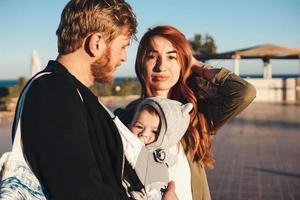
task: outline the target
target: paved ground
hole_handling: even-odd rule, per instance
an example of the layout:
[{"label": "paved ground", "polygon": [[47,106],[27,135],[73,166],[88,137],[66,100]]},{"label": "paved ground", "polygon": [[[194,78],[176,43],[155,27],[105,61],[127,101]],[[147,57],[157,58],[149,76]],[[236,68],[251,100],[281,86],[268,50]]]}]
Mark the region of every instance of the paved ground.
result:
[{"label": "paved ground", "polygon": [[232,200],[248,200],[252,199],[271,200],[293,200],[300,199],[300,106],[287,106],[272,104],[262,104],[254,103],[247,108],[240,116],[222,128],[216,138],[214,146],[214,151],[216,162],[214,170],[207,170],[209,183],[213,199]]},{"label": "paved ground", "polygon": [[11,149],[11,127],[13,122],[12,121],[12,117],[9,118],[3,117],[3,113],[1,116],[0,114],[0,156],[5,152]]},{"label": "paved ground", "polygon": [[[208,178],[213,200],[219,200],[280,200],[300,200],[300,106],[285,106],[277,104],[271,104],[253,103],[237,118],[223,127],[217,135],[214,145],[214,152],[216,160],[215,168],[212,170],[207,170]],[[10,148],[10,121],[0,122],[0,154]]]}]

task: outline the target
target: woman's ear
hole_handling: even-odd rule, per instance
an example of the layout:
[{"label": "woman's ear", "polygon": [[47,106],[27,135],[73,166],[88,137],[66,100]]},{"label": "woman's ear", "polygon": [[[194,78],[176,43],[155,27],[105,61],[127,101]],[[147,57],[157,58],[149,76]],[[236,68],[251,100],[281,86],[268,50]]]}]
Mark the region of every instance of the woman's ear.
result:
[{"label": "woman's ear", "polygon": [[102,34],[100,33],[96,33],[92,34],[87,42],[88,42],[88,44],[89,50],[93,57],[98,57],[102,55],[106,50],[107,46],[104,39]]}]

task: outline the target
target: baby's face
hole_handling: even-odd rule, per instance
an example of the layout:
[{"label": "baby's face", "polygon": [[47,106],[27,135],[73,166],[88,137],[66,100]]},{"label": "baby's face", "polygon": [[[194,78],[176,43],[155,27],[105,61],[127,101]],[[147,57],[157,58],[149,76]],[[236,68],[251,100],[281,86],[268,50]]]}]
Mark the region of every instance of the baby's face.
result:
[{"label": "baby's face", "polygon": [[151,114],[147,111],[146,110],[142,110],[135,118],[130,127],[131,132],[141,139],[146,145],[155,142],[158,136],[159,130],[159,117],[155,115]]}]

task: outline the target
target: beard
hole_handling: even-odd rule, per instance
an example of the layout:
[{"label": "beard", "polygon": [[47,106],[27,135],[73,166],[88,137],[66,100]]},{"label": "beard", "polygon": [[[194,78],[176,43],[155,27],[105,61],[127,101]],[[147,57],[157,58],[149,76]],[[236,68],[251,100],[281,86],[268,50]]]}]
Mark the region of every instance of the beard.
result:
[{"label": "beard", "polygon": [[95,81],[101,83],[112,83],[114,80],[113,73],[115,69],[114,70],[114,66],[110,65],[111,53],[111,52],[110,48],[107,48],[106,52],[97,60],[91,65],[91,71]]}]

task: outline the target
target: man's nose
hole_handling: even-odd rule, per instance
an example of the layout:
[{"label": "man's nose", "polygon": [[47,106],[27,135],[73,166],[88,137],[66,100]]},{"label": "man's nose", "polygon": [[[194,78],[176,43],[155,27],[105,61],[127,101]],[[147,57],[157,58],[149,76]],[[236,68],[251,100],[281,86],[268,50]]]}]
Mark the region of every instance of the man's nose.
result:
[{"label": "man's nose", "polygon": [[128,57],[126,51],[125,51],[122,56],[121,61],[123,62],[127,61]]}]

